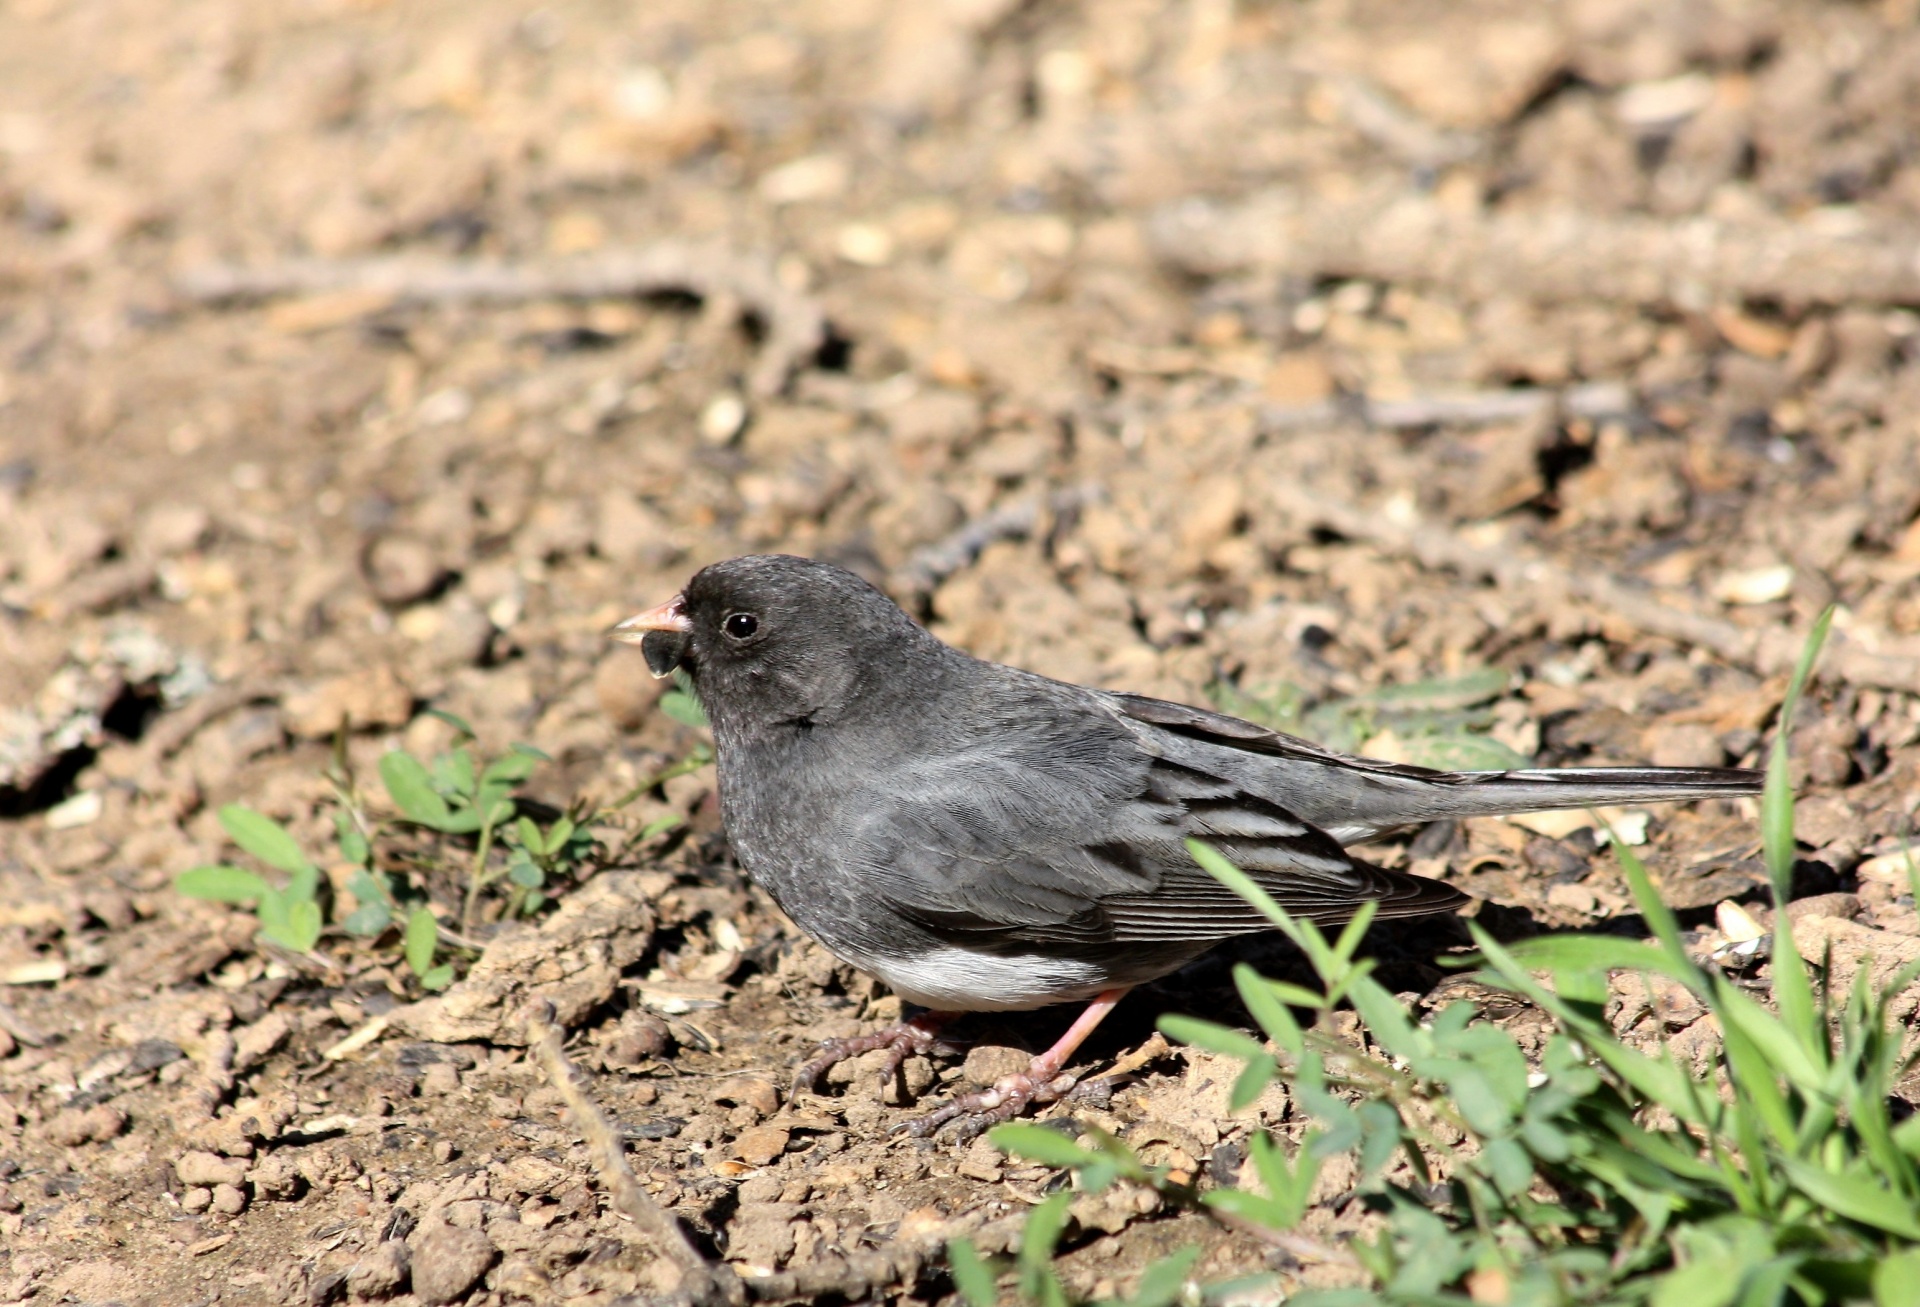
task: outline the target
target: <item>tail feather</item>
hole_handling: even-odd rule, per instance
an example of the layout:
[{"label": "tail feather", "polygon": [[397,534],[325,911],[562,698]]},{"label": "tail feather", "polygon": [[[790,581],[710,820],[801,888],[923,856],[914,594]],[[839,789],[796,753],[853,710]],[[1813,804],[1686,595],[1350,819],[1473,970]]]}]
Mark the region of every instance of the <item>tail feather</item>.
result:
[{"label": "tail feather", "polygon": [[1757,795],[1763,789],[1764,773],[1755,770],[1699,768],[1598,767],[1477,772],[1430,773],[1411,783],[1395,784],[1385,776],[1376,776],[1369,802],[1358,806],[1353,824],[1333,834],[1344,840],[1362,839],[1401,826],[1435,820],[1638,803],[1672,802]]}]

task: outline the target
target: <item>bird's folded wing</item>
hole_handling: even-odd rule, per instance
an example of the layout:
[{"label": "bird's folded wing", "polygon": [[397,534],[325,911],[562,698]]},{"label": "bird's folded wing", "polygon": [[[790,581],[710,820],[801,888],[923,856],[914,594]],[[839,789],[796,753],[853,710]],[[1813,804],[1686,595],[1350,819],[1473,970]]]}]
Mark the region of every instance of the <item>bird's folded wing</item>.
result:
[{"label": "bird's folded wing", "polygon": [[1209,841],[1291,911],[1320,922],[1344,922],[1364,901],[1379,900],[1384,916],[1423,915],[1457,906],[1463,896],[1441,884],[1358,863],[1325,833],[1223,778],[1129,749],[1102,757],[1000,752],[917,765],[898,778],[886,809],[867,811],[849,834],[844,854],[860,865],[862,878],[899,913],[940,937],[979,944],[991,939],[1037,942],[1207,941],[1268,928],[1259,913],[1197,866],[1183,843],[1189,835]]}]

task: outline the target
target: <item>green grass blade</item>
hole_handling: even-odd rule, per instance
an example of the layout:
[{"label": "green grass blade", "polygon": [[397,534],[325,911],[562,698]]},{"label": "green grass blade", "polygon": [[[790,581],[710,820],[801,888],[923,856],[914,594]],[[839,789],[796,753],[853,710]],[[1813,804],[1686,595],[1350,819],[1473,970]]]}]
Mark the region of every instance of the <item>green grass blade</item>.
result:
[{"label": "green grass blade", "polygon": [[1830,606],[1820,615],[1802,651],[1781,707],[1777,730],[1770,756],[1762,804],[1763,849],[1777,904],[1788,901],[1794,857],[1793,821],[1791,784],[1787,768],[1793,718],[1821,648],[1827,637],[1836,610]]},{"label": "green grass blade", "polygon": [[1637,906],[1669,963],[1668,973],[1697,992],[1704,992],[1704,976],[1689,956],[1676,917],[1658,893],[1642,861],[1608,826],[1612,844]]},{"label": "green grass blade", "polygon": [[1775,913],[1771,970],[1774,999],[1783,1023],[1810,1056],[1824,1065],[1828,1051],[1824,1023],[1815,1005],[1810,978],[1792,935],[1787,911],[1794,863],[1794,802],[1789,771],[1789,752],[1793,718],[1808,679],[1831,624],[1835,610],[1831,606],[1822,613],[1804,647],[1783,702],[1766,776],[1761,816],[1764,855],[1771,882]]}]

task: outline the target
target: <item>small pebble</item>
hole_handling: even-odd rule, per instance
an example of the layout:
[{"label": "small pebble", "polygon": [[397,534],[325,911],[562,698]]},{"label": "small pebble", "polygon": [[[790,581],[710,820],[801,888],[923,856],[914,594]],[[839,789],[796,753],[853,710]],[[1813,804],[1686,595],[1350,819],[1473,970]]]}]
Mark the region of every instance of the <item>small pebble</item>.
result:
[{"label": "small pebble", "polygon": [[347,1271],[347,1286],[355,1298],[376,1299],[389,1297],[400,1291],[407,1281],[410,1265],[408,1245],[400,1240],[388,1239],[370,1250]]},{"label": "small pebble", "polygon": [[735,1140],[735,1153],[744,1161],[753,1166],[765,1166],[777,1159],[785,1150],[791,1133],[786,1129],[773,1126],[756,1126],[743,1131]]},{"label": "small pebble", "polygon": [[414,1292],[422,1302],[430,1304],[448,1303],[463,1297],[477,1284],[493,1261],[497,1250],[484,1234],[432,1221],[421,1225],[408,1240]]},{"label": "small pebble", "polygon": [[963,1068],[964,1077],[975,1086],[988,1087],[1009,1076],[1024,1073],[1032,1061],[1031,1055],[1021,1050],[1002,1046],[976,1045],[967,1055]]},{"label": "small pebble", "polygon": [[367,555],[366,570],[369,583],[376,597],[384,603],[397,606],[418,601],[433,591],[445,575],[431,546],[413,537],[394,535],[377,540]]},{"label": "small pebble", "polygon": [[199,1150],[183,1152],[173,1163],[175,1174],[184,1185],[208,1187],[223,1185],[237,1186],[243,1182],[248,1168],[245,1160],[224,1158],[213,1153]]},{"label": "small pebble", "polygon": [[747,422],[748,411],[744,401],[736,394],[724,393],[710,401],[699,417],[698,426],[701,437],[710,444],[721,445],[731,442],[741,431]]}]

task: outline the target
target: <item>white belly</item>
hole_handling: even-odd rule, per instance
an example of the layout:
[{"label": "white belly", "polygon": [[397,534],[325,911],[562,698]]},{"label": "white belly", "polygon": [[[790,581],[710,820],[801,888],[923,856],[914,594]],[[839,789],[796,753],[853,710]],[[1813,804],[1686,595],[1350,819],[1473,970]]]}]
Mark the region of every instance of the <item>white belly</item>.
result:
[{"label": "white belly", "polygon": [[1026,1010],[1052,1004],[1090,999],[1115,983],[1106,970],[1092,963],[1033,955],[1001,956],[945,946],[910,961],[848,959],[878,977],[904,1000],[938,1011],[962,1012]]}]

